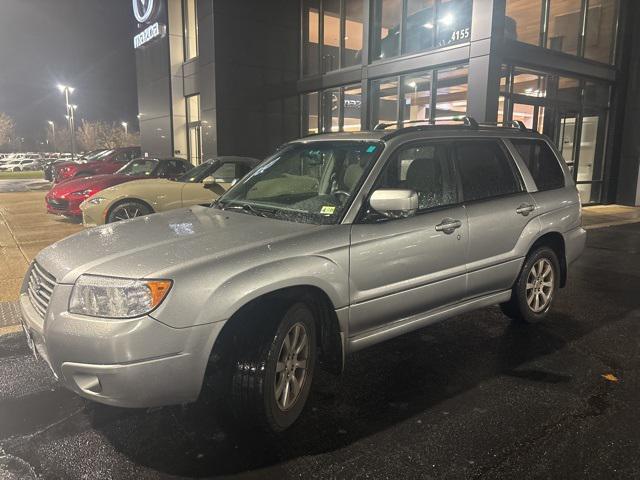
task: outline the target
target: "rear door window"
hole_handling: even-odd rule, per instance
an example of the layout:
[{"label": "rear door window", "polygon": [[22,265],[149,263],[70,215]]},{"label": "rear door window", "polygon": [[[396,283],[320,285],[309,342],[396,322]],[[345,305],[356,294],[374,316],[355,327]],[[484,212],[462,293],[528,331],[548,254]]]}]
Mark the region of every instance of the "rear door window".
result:
[{"label": "rear door window", "polygon": [[531,174],[539,191],[550,190],[565,187],[564,173],[555,155],[547,143],[541,140],[531,139],[514,139],[510,141],[518,151],[521,157]]},{"label": "rear door window", "polygon": [[462,186],[464,200],[468,202],[507,195],[522,192],[523,188],[521,180],[515,170],[515,166],[498,140],[463,140],[456,142],[456,167],[459,174]]}]

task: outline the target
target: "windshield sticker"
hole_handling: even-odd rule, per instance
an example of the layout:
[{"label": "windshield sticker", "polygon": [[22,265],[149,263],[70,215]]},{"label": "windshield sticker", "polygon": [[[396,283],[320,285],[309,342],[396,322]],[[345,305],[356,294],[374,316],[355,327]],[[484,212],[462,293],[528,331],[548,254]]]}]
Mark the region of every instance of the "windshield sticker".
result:
[{"label": "windshield sticker", "polygon": [[372,146],[374,145],[370,146],[369,146],[366,151],[367,153],[371,153],[375,152],[376,148],[376,146]]},{"label": "windshield sticker", "polygon": [[330,215],[334,214],[336,207],[334,206],[322,206],[320,213],[324,215]]}]

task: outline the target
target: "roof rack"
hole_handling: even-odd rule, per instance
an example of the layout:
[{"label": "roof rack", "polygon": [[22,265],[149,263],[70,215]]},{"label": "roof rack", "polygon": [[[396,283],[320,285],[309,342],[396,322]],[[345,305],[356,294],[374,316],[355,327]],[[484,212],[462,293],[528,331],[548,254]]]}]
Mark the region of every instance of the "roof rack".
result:
[{"label": "roof rack", "polygon": [[386,130],[387,128],[397,126],[399,130],[410,127],[403,127],[407,124],[423,124],[423,126],[428,126],[432,127],[439,126],[451,126],[451,124],[440,124],[437,122],[448,122],[455,121],[462,122],[464,127],[476,128],[479,126],[478,122],[471,117],[465,116],[456,117],[447,119],[437,119],[431,120],[427,119],[403,121],[401,124],[397,123],[379,123],[374,127],[374,131]]},{"label": "roof rack", "polygon": [[521,131],[528,131],[527,127],[522,121],[518,120],[511,120],[513,121],[491,122],[483,122],[479,123],[479,127],[494,127],[513,128],[517,129]]}]

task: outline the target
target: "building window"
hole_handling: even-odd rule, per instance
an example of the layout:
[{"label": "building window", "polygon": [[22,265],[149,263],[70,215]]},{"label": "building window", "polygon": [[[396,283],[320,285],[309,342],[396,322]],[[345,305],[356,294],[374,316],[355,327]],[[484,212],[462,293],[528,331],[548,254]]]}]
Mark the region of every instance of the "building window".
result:
[{"label": "building window", "polygon": [[323,52],[322,57],[324,72],[328,72],[340,68],[340,22],[340,0],[323,0]]},{"label": "building window", "polygon": [[[428,70],[398,77],[390,77],[373,80],[370,85],[371,107],[371,128],[380,123],[400,123],[423,120],[431,121],[436,119],[449,120],[466,115],[468,83],[468,70],[467,65],[450,68],[446,68],[435,70]],[[400,105],[397,99],[402,99]]]},{"label": "building window", "polygon": [[184,34],[185,60],[189,60],[198,56],[198,32],[197,9],[197,0],[183,0],[183,12]]},{"label": "building window", "polygon": [[[472,0],[374,0],[374,4],[372,37],[374,38],[372,60],[395,57],[401,54],[407,54],[425,51],[435,47],[441,47],[453,44],[468,42],[470,39]],[[407,9],[402,9],[405,4]]]},{"label": "building window", "polygon": [[372,127],[381,123],[388,123],[393,124],[398,122],[399,98],[398,90],[399,86],[399,81],[398,77],[391,77],[372,81],[370,89],[371,103],[371,109]]},{"label": "building window", "polygon": [[360,64],[362,61],[363,33],[364,14],[363,9],[363,0],[345,0],[345,21],[344,25],[345,29],[343,37],[344,45],[342,52],[342,66],[343,68]]},{"label": "building window", "polygon": [[200,117],[200,94],[186,97],[187,115],[188,149],[189,161],[194,165],[199,165],[202,161],[202,123]]},{"label": "building window", "polygon": [[604,63],[613,63],[614,49],[617,26],[619,0],[507,0],[506,7],[505,32],[506,38],[586,58]]},{"label": "building window", "polygon": [[360,64],[362,60],[363,34],[364,30],[363,23],[363,0],[303,0],[303,18],[302,47],[303,57],[302,76],[310,76]]},{"label": "building window", "polygon": [[319,46],[320,18],[319,13],[320,11],[319,0],[304,0],[303,5],[303,62],[303,76],[314,75],[319,74],[319,60],[320,50]]},{"label": "building window", "polygon": [[322,132],[335,132],[340,131],[340,104],[341,88],[336,88],[323,91],[321,99],[322,125]]},{"label": "building window", "polygon": [[618,0],[588,0],[588,5],[586,25],[586,33],[584,55],[586,58],[604,63],[613,63],[613,48],[615,43],[616,29],[618,14]]},{"label": "building window", "polygon": [[582,0],[551,0],[549,4],[549,21],[547,39],[546,44],[547,48],[575,55],[578,53],[579,38],[581,34],[582,16]]},{"label": "building window", "polygon": [[432,74],[431,71],[415,75],[408,75],[403,78],[404,86],[404,100],[403,105],[404,111],[403,116],[403,120],[407,121],[430,119],[431,104]]},{"label": "building window", "polygon": [[301,96],[302,110],[302,136],[322,132],[353,131],[361,131],[361,117],[362,111],[361,86],[358,84],[339,87],[318,92],[305,93]]},{"label": "building window", "polygon": [[507,0],[506,9],[505,34],[506,38],[538,46],[541,45],[541,26],[544,13],[544,4],[543,0]]},{"label": "building window", "polygon": [[302,136],[319,133],[319,96],[318,92],[313,92],[302,95]]},{"label": "building window", "polygon": [[436,101],[434,117],[444,119],[453,119],[457,117],[466,115],[468,86],[468,68],[464,66],[447,69],[442,69],[437,71],[437,80]]},{"label": "building window", "polygon": [[362,99],[362,92],[360,84],[349,87],[344,87],[343,110],[343,131],[361,131]]}]

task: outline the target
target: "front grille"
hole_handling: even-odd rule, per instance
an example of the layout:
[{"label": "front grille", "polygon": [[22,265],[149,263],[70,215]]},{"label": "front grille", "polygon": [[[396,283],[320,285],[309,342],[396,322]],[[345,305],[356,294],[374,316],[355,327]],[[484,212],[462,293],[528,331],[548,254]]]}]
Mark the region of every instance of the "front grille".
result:
[{"label": "front grille", "polygon": [[28,293],[30,301],[35,310],[44,318],[46,314],[56,282],[55,278],[47,272],[36,262],[34,261],[31,271],[28,284]]},{"label": "front grille", "polygon": [[68,200],[51,198],[47,198],[47,202],[52,208],[61,210],[65,210],[67,209],[69,204]]}]

